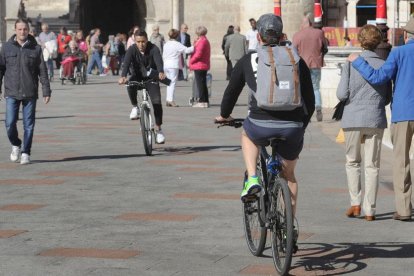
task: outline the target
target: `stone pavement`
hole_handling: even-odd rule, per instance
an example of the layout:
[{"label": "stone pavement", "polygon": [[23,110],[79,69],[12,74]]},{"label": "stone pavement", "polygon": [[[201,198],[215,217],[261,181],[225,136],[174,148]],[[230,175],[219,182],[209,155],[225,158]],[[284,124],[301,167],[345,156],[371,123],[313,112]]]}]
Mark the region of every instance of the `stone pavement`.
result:
[{"label": "stone pavement", "polygon": [[[31,165],[24,166],[9,162],[10,147],[3,124],[5,106],[3,101],[0,108],[0,263],[0,275],[276,275],[269,250],[265,251],[265,258],[254,257],[249,253],[243,236],[241,204],[239,198],[244,167],[239,144],[240,129],[218,128],[211,122],[219,112],[219,104],[225,87],[224,72],[214,72],[212,106],[208,109],[189,108],[187,102],[190,92],[190,83],[179,82],[176,93],[179,108],[164,108],[164,128],[167,144],[155,146],[154,156],[145,157],[138,122],[128,120],[130,108],[125,88],[117,85],[115,77],[94,77],[84,86],[54,84],[52,101],[47,106],[39,101]],[[329,120],[331,111],[326,109],[324,123],[312,122],[306,133],[305,144],[297,169],[300,188],[298,215],[300,229],[299,250],[293,261],[291,275],[408,275],[413,269],[414,247],[413,224],[393,221],[394,201],[391,178],[391,151],[384,147],[376,222],[346,218],[344,213],[349,204],[344,165],[344,148],[334,141],[339,125]],[[245,117],[247,94],[243,93],[234,111],[234,117]],[[165,100],[165,86],[161,92]]]}]

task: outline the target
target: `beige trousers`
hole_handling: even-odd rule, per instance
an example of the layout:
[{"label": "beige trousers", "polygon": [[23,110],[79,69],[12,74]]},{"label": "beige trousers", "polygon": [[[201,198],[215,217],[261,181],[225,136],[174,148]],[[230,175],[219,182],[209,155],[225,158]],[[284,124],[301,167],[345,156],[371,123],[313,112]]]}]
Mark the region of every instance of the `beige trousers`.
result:
[{"label": "beige trousers", "polygon": [[382,140],[384,129],[372,128],[349,128],[344,129],[345,137],[346,159],[346,171],[351,202],[351,206],[361,205],[361,179],[362,143],[364,143],[365,187],[365,192],[362,209],[366,216],[370,216],[375,215],[377,194],[379,181],[380,157]]},{"label": "beige trousers", "polygon": [[393,145],[393,181],[395,197],[396,210],[399,215],[404,216],[411,216],[412,209],[411,200],[412,190],[411,183],[412,185],[410,170],[410,163],[409,152],[414,131],[414,121],[403,121],[405,122],[391,123],[391,138]]}]

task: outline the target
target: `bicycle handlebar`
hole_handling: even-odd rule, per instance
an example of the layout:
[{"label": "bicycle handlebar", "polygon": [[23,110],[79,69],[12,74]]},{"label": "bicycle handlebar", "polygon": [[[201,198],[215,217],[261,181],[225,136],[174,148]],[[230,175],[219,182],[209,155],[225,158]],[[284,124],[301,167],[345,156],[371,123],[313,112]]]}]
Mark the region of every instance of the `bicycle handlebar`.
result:
[{"label": "bicycle handlebar", "polygon": [[219,125],[216,127],[230,126],[230,127],[239,128],[243,125],[244,119],[234,119],[230,121],[219,121],[215,120],[214,123]]},{"label": "bicycle handlebar", "polygon": [[129,87],[130,86],[138,86],[139,89],[145,88],[145,84],[152,82],[154,82],[154,80],[150,79],[143,81],[132,81],[130,80],[125,83],[125,86]]}]

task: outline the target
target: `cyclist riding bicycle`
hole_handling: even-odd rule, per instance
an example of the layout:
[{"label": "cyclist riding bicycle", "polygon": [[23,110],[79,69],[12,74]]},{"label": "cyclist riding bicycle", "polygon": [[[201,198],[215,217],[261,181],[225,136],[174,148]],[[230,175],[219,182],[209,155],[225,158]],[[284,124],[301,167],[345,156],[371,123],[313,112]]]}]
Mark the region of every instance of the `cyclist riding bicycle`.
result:
[{"label": "cyclist riding bicycle", "polygon": [[[294,171],[300,153],[303,147],[304,132],[315,109],[315,101],[311,79],[310,72],[305,62],[297,56],[299,61],[298,66],[298,75],[300,86],[300,93],[304,105],[289,111],[271,111],[259,107],[255,97],[257,84],[253,61],[257,63],[257,53],[250,52],[237,62],[234,68],[228,85],[224,93],[221,105],[221,115],[215,118],[217,122],[224,122],[234,120],[230,115],[245,84],[250,88],[248,117],[244,120],[241,142],[243,154],[248,176],[241,194],[242,200],[261,191],[261,187],[256,172],[256,166],[259,153],[259,146],[269,146],[269,139],[278,137],[284,139],[278,143],[278,154],[283,158],[283,176],[288,182],[292,197],[293,215],[295,211],[297,194],[297,182]],[[257,34],[260,50],[265,49],[268,53],[269,47],[286,47],[278,45],[282,34],[283,24],[281,18],[272,14],[263,14],[257,22],[258,34]],[[297,51],[291,47],[289,51]]]},{"label": "cyclist riding bicycle", "polygon": [[[165,137],[161,129],[163,113],[161,101],[161,97],[159,81],[168,83],[164,73],[162,56],[158,47],[148,41],[148,37],[146,32],[137,30],[134,34],[135,44],[128,48],[123,65],[121,77],[118,82],[119,84],[123,84],[127,82],[127,75],[129,71],[131,74],[130,81],[143,81],[151,79],[155,81],[146,83],[146,88],[150,96],[153,105],[156,128],[156,137],[155,142],[161,144],[165,142]],[[133,107],[130,116],[131,120],[139,118],[140,111],[138,106],[137,93],[137,86],[129,86],[127,88],[130,100]]]}]

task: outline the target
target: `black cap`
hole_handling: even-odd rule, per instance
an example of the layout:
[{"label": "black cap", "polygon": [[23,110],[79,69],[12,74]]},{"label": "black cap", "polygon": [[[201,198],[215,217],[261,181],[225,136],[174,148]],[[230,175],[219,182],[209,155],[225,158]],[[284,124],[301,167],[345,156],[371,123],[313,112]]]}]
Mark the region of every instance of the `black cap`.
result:
[{"label": "black cap", "polygon": [[261,15],[257,22],[257,27],[258,31],[261,36],[266,42],[270,44],[278,41],[282,34],[283,30],[283,23],[281,18],[271,13]]}]

